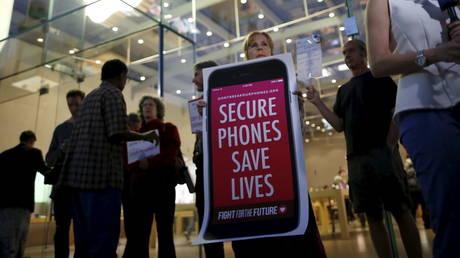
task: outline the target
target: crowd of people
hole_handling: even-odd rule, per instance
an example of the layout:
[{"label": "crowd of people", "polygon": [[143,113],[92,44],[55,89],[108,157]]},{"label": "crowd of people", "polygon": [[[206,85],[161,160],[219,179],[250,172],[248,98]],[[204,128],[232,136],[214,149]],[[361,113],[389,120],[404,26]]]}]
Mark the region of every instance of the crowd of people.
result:
[{"label": "crowd of people", "polygon": [[[425,226],[435,232],[433,252],[435,258],[457,257],[460,253],[459,237],[460,209],[455,199],[459,195],[460,167],[460,22],[445,23],[446,15],[437,8],[429,8],[436,3],[429,1],[369,0],[367,22],[368,48],[363,41],[356,39],[346,42],[343,49],[344,60],[353,77],[338,89],[336,101],[332,109],[326,106],[319,92],[312,86],[307,87],[307,99],[334,128],[345,135],[349,176],[350,199],[354,212],[366,214],[373,245],[378,257],[392,257],[391,241],[384,223],[384,211],[390,212],[395,218],[408,257],[422,257],[421,243],[415,220],[410,186],[400,157],[398,139],[406,149],[413,163],[410,168],[415,171],[419,182],[417,201],[426,207]],[[173,229],[177,178],[174,172],[175,160],[180,151],[181,144],[178,129],[174,124],[165,122],[165,106],[160,98],[145,96],[140,100],[138,114],[128,114],[122,92],[127,81],[128,68],[122,61],[115,59],[106,62],[101,69],[101,85],[87,95],[79,90],[70,91],[66,97],[71,117],[56,128],[45,161],[40,150],[33,147],[37,137],[31,130],[20,134],[20,144],[0,154],[0,161],[5,168],[0,185],[0,257],[15,258],[23,256],[30,217],[34,207],[34,182],[37,171],[50,176],[58,169],[58,175],[53,183],[52,195],[56,229],[54,240],[56,257],[69,257],[69,227],[73,223],[75,241],[75,258],[98,257],[115,257],[120,233],[120,213],[123,206],[124,224],[127,241],[123,257],[143,258],[149,256],[150,231],[155,217],[158,235],[158,258],[176,258]],[[236,257],[327,257],[310,203],[309,225],[303,235],[234,241],[231,246]],[[249,34],[244,43],[244,53],[248,60],[274,55],[273,41],[268,33],[256,31]],[[204,217],[203,154],[202,134],[197,133],[193,156],[196,167],[196,204],[200,226]],[[127,163],[125,142],[136,140],[150,141],[160,145],[160,153],[131,164]],[[194,66],[193,82],[199,95],[203,93],[203,69],[219,65],[213,61],[203,61]],[[225,257],[223,243],[204,244],[206,257]],[[297,90],[293,95],[299,98],[300,120],[303,119],[303,97]],[[339,188],[346,187],[340,173],[336,183]],[[390,75],[401,75],[398,87]]]}]

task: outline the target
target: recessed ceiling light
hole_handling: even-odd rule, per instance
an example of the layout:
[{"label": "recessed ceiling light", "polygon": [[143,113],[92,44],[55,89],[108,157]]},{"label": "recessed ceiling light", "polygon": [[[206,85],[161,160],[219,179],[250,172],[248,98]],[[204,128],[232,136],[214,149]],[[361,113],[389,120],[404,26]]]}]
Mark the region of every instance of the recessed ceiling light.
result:
[{"label": "recessed ceiling light", "polygon": [[320,131],[324,133],[324,132],[327,130],[323,128],[323,129]]},{"label": "recessed ceiling light", "polygon": [[47,64],[45,64],[45,67],[51,69],[53,67],[51,65]]},{"label": "recessed ceiling light", "polygon": [[317,125],[316,130],[320,131],[318,130],[321,130],[321,128],[322,127],[318,126]]},{"label": "recessed ceiling light", "polygon": [[336,79],[333,79],[332,78],[331,83],[336,83],[337,82]]},{"label": "recessed ceiling light", "polygon": [[345,27],[342,26],[340,27],[339,28],[340,31],[345,31]]},{"label": "recessed ceiling light", "polygon": [[325,0],[318,0],[316,1],[320,3],[324,1]]},{"label": "recessed ceiling light", "polygon": [[289,44],[292,42],[292,39],[288,38],[287,40],[286,38],[286,43]]},{"label": "recessed ceiling light", "polygon": [[245,58],[245,53],[241,53],[240,56],[241,58]]},{"label": "recessed ceiling light", "polygon": [[96,60],[95,63],[97,64],[101,64],[101,60]]},{"label": "recessed ceiling light", "polygon": [[273,30],[274,32],[278,32],[279,30],[279,28],[278,27],[274,27]]},{"label": "recessed ceiling light", "polygon": [[206,34],[208,36],[212,36],[213,35],[212,31],[207,31]]},{"label": "recessed ceiling light", "polygon": [[328,132],[328,135],[331,136],[332,136],[333,133],[332,132]]},{"label": "recessed ceiling light", "polygon": [[44,39],[42,38],[37,38],[37,41],[41,43],[42,42],[44,42]]},{"label": "recessed ceiling light", "polygon": [[141,44],[141,46],[144,42],[144,40],[142,39],[138,39],[137,43],[138,41],[138,44]]},{"label": "recessed ceiling light", "polygon": [[335,16],[335,13],[331,12],[330,14],[329,12],[329,17],[331,18]]},{"label": "recessed ceiling light", "polygon": [[309,143],[311,141],[308,139],[309,138],[305,139],[305,143]]},{"label": "recessed ceiling light", "polygon": [[118,27],[114,26],[113,28],[112,26],[112,31],[116,32],[120,29]]},{"label": "recessed ceiling light", "polygon": [[179,61],[182,63],[186,63],[186,59],[183,58]]},{"label": "recessed ceiling light", "polygon": [[316,125],[314,122],[312,125],[311,123],[311,127],[314,127],[312,128],[316,127]]},{"label": "recessed ceiling light", "polygon": [[164,2],[163,5],[163,7],[168,8],[169,7],[169,3],[168,2]]},{"label": "recessed ceiling light", "polygon": [[196,99],[196,96],[194,95],[193,94],[192,99]]},{"label": "recessed ceiling light", "polygon": [[307,96],[307,93],[303,93],[302,96],[304,98],[308,97]]},{"label": "recessed ceiling light", "polygon": [[181,94],[183,92],[180,90],[176,90],[176,94]]},{"label": "recessed ceiling light", "polygon": [[310,121],[306,121],[305,124],[308,125],[310,124]]},{"label": "recessed ceiling light", "polygon": [[247,0],[240,0],[241,4],[246,4],[247,2]]},{"label": "recessed ceiling light", "polygon": [[165,14],[164,17],[166,19],[171,19],[173,17],[172,14]]},{"label": "recessed ceiling light", "polygon": [[76,50],[72,49],[67,52],[70,54],[74,54],[76,52],[74,51]]},{"label": "recessed ceiling light", "polygon": [[261,14],[258,14],[258,18],[260,19],[263,19],[264,18],[264,14],[263,13],[259,13]]},{"label": "recessed ceiling light", "polygon": [[140,76],[140,80],[143,81],[147,80],[146,79],[146,77],[144,76]]},{"label": "recessed ceiling light", "polygon": [[186,20],[190,23],[191,23],[195,20],[191,17],[190,17]]},{"label": "recessed ceiling light", "polygon": [[231,45],[227,42],[225,42],[224,45],[225,48],[227,48]]}]

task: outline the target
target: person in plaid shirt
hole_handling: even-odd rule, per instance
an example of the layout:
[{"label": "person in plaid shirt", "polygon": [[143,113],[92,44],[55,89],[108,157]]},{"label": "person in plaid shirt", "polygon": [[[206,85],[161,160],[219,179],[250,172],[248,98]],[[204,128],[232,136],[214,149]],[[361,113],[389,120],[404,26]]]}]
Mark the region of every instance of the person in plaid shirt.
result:
[{"label": "person in plaid shirt", "polygon": [[141,134],[128,130],[126,106],[122,93],[127,79],[128,68],[121,60],[115,59],[106,62],[102,67],[101,78],[102,82],[100,86],[88,94],[79,109],[61,174],[58,183],[59,187],[67,187],[71,191],[72,199],[75,240],[75,258],[93,258],[115,258],[119,235],[120,225],[121,193],[123,186],[123,170],[122,147],[123,142],[135,140],[157,141],[158,136],[152,131]]}]

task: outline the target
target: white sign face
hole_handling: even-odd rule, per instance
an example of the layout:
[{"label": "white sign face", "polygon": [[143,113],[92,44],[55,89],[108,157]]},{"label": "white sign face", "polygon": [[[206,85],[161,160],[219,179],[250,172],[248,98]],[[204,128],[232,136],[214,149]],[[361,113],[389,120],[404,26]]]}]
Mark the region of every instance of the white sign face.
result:
[{"label": "white sign face", "polygon": [[198,103],[201,99],[196,99],[188,102],[189,115],[190,117],[192,133],[198,133],[202,132],[202,115],[199,113],[197,105]]},{"label": "white sign face", "polygon": [[309,38],[300,39],[296,41],[297,61],[297,71],[299,81],[308,82],[312,78],[322,77],[322,55],[319,37],[317,36],[313,36]]},{"label": "white sign face", "polygon": [[[160,153],[160,144],[155,144],[151,142],[145,141],[128,141],[127,144],[128,164],[131,164],[142,159],[154,156]],[[157,134],[158,134],[158,130],[155,130]]]}]

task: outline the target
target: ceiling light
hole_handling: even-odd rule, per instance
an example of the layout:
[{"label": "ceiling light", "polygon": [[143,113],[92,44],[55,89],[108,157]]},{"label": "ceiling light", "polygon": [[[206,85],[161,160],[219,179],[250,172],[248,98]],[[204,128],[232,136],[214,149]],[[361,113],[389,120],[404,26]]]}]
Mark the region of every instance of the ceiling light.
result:
[{"label": "ceiling light", "polygon": [[183,92],[180,90],[176,90],[176,94],[181,94]]},{"label": "ceiling light", "polygon": [[292,39],[288,38],[287,40],[286,38],[286,43],[289,44],[292,42]]},{"label": "ceiling light", "polygon": [[191,17],[190,17],[186,20],[190,23],[191,23],[195,20]]},{"label": "ceiling light", "polygon": [[259,15],[258,13],[258,18],[261,19],[265,18],[264,17],[264,14],[260,13]]},{"label": "ceiling light", "polygon": [[138,44],[142,45],[144,42],[144,40],[142,39],[138,39],[137,43],[138,41]]},{"label": "ceiling light", "polygon": [[120,1],[100,1],[88,0],[84,0],[84,3],[88,5],[84,11],[87,16],[95,23],[102,23],[107,19],[113,14],[117,12],[128,12],[133,10],[133,8],[138,6],[142,0],[125,0],[124,2]]},{"label": "ceiling light", "polygon": [[101,64],[101,60],[96,60],[95,63],[97,64]]},{"label": "ceiling light", "polygon": [[278,32],[279,30],[279,28],[278,27],[274,27],[273,30],[274,32]]},{"label": "ceiling light", "polygon": [[307,93],[303,93],[302,96],[304,98],[308,97],[307,96]]},{"label": "ceiling light", "polygon": [[225,48],[227,48],[231,45],[227,42],[225,42],[224,45]]},{"label": "ceiling light", "polygon": [[245,53],[241,53],[240,56],[241,58],[245,58]]},{"label": "ceiling light", "polygon": [[76,52],[74,51],[76,50],[72,49],[67,52],[70,54],[74,54]]},{"label": "ceiling light", "polygon": [[337,82],[336,79],[333,79],[332,78],[331,83],[336,83]]},{"label": "ceiling light", "polygon": [[349,35],[348,40],[352,40],[353,38],[350,36]]},{"label": "ceiling light", "polygon": [[53,67],[51,65],[47,64],[45,64],[45,67],[51,69]]},{"label": "ceiling light", "polygon": [[306,121],[305,124],[308,125],[310,124],[310,121]]},{"label": "ceiling light", "polygon": [[311,141],[308,139],[309,138],[305,139],[305,143],[309,143]]},{"label": "ceiling light", "polygon": [[169,3],[168,2],[164,2],[163,5],[164,8],[168,8],[169,7]]},{"label": "ceiling light", "polygon": [[212,36],[213,35],[212,31],[207,31],[206,34],[208,37]]},{"label": "ceiling light", "polygon": [[340,27],[339,28],[340,31],[345,31],[345,27],[342,26]]},{"label": "ceiling light", "polygon": [[191,33],[193,34],[197,34],[198,32],[199,31],[195,28],[192,28]]},{"label": "ceiling light", "polygon": [[246,4],[247,2],[247,0],[240,0],[241,4]]},{"label": "ceiling light", "polygon": [[120,29],[118,27],[114,26],[113,28],[112,26],[112,31],[116,32]]},{"label": "ceiling light", "polygon": [[320,131],[318,130],[321,130],[321,128],[322,127],[318,126],[317,125],[316,130]]},{"label": "ceiling light", "polygon": [[324,133],[324,132],[327,130],[323,128],[323,129],[320,131]]},{"label": "ceiling light", "polygon": [[329,12],[329,17],[331,18],[335,16],[335,13],[331,12],[330,14]]},{"label": "ceiling light", "polygon": [[332,132],[328,132],[328,135],[331,136],[334,134]]},{"label": "ceiling light", "polygon": [[328,77],[330,75],[327,69],[325,68],[323,68],[322,71],[322,77]]},{"label": "ceiling light", "polygon": [[146,77],[144,76],[140,76],[140,80],[143,81],[147,80],[146,79]]},{"label": "ceiling light", "polygon": [[166,19],[171,19],[173,17],[172,14],[165,14],[164,17]]},{"label": "ceiling light", "polygon": [[192,99],[196,99],[196,96],[194,95],[193,94]]},{"label": "ceiling light", "polygon": [[37,38],[37,41],[41,43],[42,42],[44,42],[44,39],[42,38]]},{"label": "ceiling light", "polygon": [[311,123],[311,127],[314,127],[312,128],[316,127],[316,125],[314,122],[312,125]]},{"label": "ceiling light", "polygon": [[182,63],[186,63],[186,59],[183,58],[179,61]]},{"label": "ceiling light", "polygon": [[316,1],[320,3],[324,1],[325,0],[318,0]]}]

